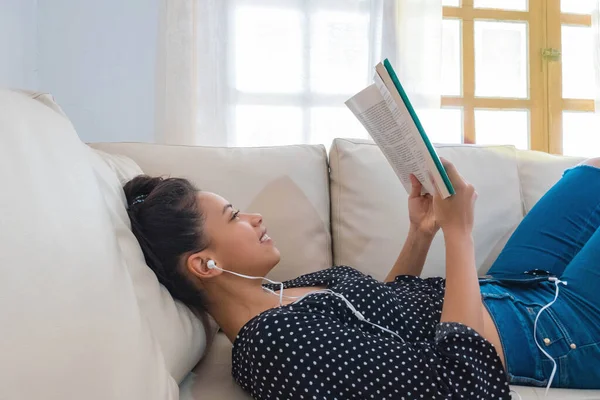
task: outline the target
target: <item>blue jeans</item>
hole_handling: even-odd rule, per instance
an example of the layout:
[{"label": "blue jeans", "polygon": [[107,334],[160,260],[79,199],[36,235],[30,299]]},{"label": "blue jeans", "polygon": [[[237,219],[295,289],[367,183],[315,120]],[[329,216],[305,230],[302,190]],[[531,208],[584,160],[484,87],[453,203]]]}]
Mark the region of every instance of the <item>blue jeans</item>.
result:
[{"label": "blue jeans", "polygon": [[539,349],[534,340],[534,321],[541,308],[553,300],[555,293],[555,283],[548,280],[548,275],[555,276],[568,284],[561,284],[557,301],[541,313],[537,325],[537,342],[556,360],[557,370],[551,387],[600,389],[600,169],[583,164],[565,171],[562,178],[546,193],[522,221],[485,277],[480,279],[482,298],[498,329],[504,352],[510,384],[547,386],[554,364]]}]

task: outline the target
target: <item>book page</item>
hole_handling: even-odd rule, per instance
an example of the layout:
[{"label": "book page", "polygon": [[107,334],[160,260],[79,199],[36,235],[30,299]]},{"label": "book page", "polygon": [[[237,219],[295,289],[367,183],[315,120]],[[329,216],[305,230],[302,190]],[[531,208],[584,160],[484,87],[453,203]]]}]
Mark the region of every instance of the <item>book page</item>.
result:
[{"label": "book page", "polygon": [[[410,174],[414,174],[423,184],[425,193],[433,193],[433,186],[427,174],[428,169],[426,159],[421,151],[420,134],[411,131],[412,120],[408,112],[403,116],[379,78],[379,83],[384,86],[385,92],[378,87],[377,78],[376,83],[371,85],[347,101],[346,105],[356,116],[380,148],[408,193],[411,191]],[[389,99],[385,98],[386,91]],[[389,107],[391,102],[393,107]]]},{"label": "book page", "polygon": [[419,132],[409,112],[404,103],[398,104],[394,99],[384,82],[377,72],[374,76],[375,83],[392,115],[402,135],[410,145],[418,170],[412,173],[416,175],[419,180],[423,185],[424,189],[423,193],[428,193],[432,194],[435,192],[434,185],[429,176],[432,172],[429,161],[430,157],[422,140]]},{"label": "book page", "polygon": [[[418,138],[418,145],[415,150],[420,151],[426,161],[426,169],[428,172],[425,177],[425,181],[421,181],[425,187],[436,187],[443,199],[451,195],[434,159],[437,155],[434,148],[430,150],[425,142],[427,139],[425,133],[421,134],[420,130],[409,109],[410,105],[405,103],[401,95],[392,78],[383,64],[379,63],[376,67],[376,73],[374,79],[391,111],[398,118],[396,122],[400,125],[405,125],[408,130]],[[431,174],[433,179],[429,179]]]}]

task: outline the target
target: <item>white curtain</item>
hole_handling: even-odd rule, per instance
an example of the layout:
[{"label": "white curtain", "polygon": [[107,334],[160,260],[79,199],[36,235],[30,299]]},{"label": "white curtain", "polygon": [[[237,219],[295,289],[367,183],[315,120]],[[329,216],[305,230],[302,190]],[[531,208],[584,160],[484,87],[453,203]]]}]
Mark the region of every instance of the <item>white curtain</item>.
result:
[{"label": "white curtain", "polygon": [[388,57],[397,71],[417,109],[439,109],[440,99],[442,7],[440,0],[163,0],[161,19],[157,77],[157,138],[162,143],[225,146],[254,146],[302,143],[324,143],[327,147],[334,137],[368,137],[366,133],[344,105],[344,101],[371,83],[375,64]]},{"label": "white curtain", "polygon": [[197,54],[195,50],[196,37],[195,30],[197,11],[197,5],[195,1],[178,0],[162,0],[160,4],[156,80],[156,108],[155,121],[156,131],[155,136],[158,143],[181,144],[194,143],[194,136],[196,132],[195,116],[198,98],[196,89],[197,83]]}]

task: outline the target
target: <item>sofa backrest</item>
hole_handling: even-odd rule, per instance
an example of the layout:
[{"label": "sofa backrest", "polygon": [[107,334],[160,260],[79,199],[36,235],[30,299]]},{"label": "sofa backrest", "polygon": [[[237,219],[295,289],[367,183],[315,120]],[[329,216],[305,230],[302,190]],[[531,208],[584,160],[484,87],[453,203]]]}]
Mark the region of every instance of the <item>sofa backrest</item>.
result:
[{"label": "sofa backrest", "polygon": [[97,143],[90,146],[111,153],[118,153],[133,159],[146,174],[153,176],[171,176],[188,178],[201,189],[217,193],[231,202],[233,206],[247,212],[258,212],[263,215],[264,223],[282,255],[281,263],[266,276],[271,279],[284,280],[332,266],[330,227],[329,194],[327,156],[325,148],[319,145],[302,145],[254,148],[226,148],[191,146],[177,146],[135,143]]},{"label": "sofa backrest", "polygon": [[[391,268],[401,249],[408,231],[407,194],[380,150],[371,140],[335,139],[328,156],[322,146],[304,145],[260,148],[226,148],[130,143],[94,143],[92,147],[111,153],[123,154],[134,160],[146,174],[180,176],[189,178],[202,189],[219,193],[243,210],[262,213],[270,233],[282,254],[282,263],[267,276],[271,279],[284,280],[335,265],[349,265],[382,280]],[[476,205],[474,235],[478,273],[485,274],[524,215],[560,177],[565,169],[579,163],[584,158],[558,156],[532,151],[517,150],[511,146],[436,145],[439,154],[453,162],[464,177],[475,186],[479,196]],[[422,276],[445,276],[445,256],[443,236],[438,234],[429,253]]]}]

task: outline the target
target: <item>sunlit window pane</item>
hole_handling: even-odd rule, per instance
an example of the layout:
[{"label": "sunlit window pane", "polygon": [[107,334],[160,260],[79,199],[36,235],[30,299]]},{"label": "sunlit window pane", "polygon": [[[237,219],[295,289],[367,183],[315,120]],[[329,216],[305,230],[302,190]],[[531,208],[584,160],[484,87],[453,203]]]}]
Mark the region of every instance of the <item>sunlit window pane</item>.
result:
[{"label": "sunlit window pane", "polygon": [[528,7],[528,0],[474,0],[474,8],[482,8],[503,9],[508,10],[527,11]]},{"label": "sunlit window pane", "polygon": [[369,16],[365,13],[336,11],[320,11],[311,16],[311,54],[310,61],[311,65],[310,84],[312,91],[319,93],[354,94],[359,91],[368,84],[369,72]]},{"label": "sunlit window pane", "polygon": [[562,44],[563,98],[594,99],[595,95],[594,57],[593,50],[593,32],[591,27],[579,27],[562,25]]},{"label": "sunlit window pane", "polygon": [[299,107],[269,106],[255,106],[237,105],[235,115],[235,138],[234,143],[238,146],[273,146],[280,145],[295,144],[304,142],[303,134],[302,111]]},{"label": "sunlit window pane", "polygon": [[594,10],[595,2],[598,0],[561,0],[561,12],[565,13],[584,14],[590,14]]},{"label": "sunlit window pane", "polygon": [[506,144],[513,145],[520,149],[529,149],[529,111],[525,110],[512,110],[508,111],[502,110],[475,110],[475,114],[476,144],[493,145],[493,144],[504,145]]},{"label": "sunlit window pane", "polygon": [[475,73],[476,85],[475,96],[488,97],[499,97],[528,98],[528,52],[527,23],[475,21],[475,58],[476,68]]},{"label": "sunlit window pane", "polygon": [[443,25],[442,48],[442,95],[455,96],[460,96],[462,91],[461,66],[462,62],[461,51],[461,21],[457,19],[443,19]]},{"label": "sunlit window pane", "polygon": [[432,143],[462,143],[463,135],[463,112],[462,108],[444,108],[436,110],[418,110],[417,113],[427,135]]},{"label": "sunlit window pane", "polygon": [[351,111],[344,107],[316,107],[311,109],[310,120],[311,120],[310,143],[323,143],[329,150],[333,139],[343,137],[352,138],[367,139],[371,137]]},{"label": "sunlit window pane", "polygon": [[233,26],[234,33],[235,71],[235,87],[239,90],[245,92],[280,93],[300,92],[302,88],[303,53],[302,24],[303,14],[298,10],[272,8],[252,6],[240,6],[235,8],[235,14]]},{"label": "sunlit window pane", "polygon": [[456,7],[460,6],[460,0],[442,0],[442,5],[445,6],[452,6]]},{"label": "sunlit window pane", "polygon": [[563,112],[563,154],[572,156],[597,157],[600,155],[600,118],[597,114],[590,112]]}]

